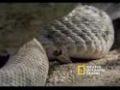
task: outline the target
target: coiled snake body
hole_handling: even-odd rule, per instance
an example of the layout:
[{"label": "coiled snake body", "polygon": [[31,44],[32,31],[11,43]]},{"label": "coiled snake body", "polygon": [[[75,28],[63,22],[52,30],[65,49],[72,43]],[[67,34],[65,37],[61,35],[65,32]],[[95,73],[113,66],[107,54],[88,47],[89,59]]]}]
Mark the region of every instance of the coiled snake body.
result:
[{"label": "coiled snake body", "polygon": [[20,49],[16,55],[11,57],[7,63],[0,71],[1,75],[0,73],[0,85],[5,86],[42,86],[46,83],[47,73],[48,75],[49,64],[48,59],[44,50],[40,43],[35,39],[33,39],[33,40],[27,43]]},{"label": "coiled snake body", "polygon": [[[71,62],[70,57],[84,58],[93,59],[103,58],[109,51],[113,43],[114,39],[114,33],[112,24],[111,20],[107,14],[103,11],[101,11],[94,7],[85,5],[86,6],[79,5],[67,15],[60,19],[54,21],[50,24],[41,28],[38,30],[39,36],[36,37],[39,41],[34,40],[31,42],[33,43],[29,42],[30,44],[25,44],[28,46],[23,46],[18,52],[15,56],[11,57],[9,61],[7,63],[2,69],[1,67],[0,76],[0,85],[8,85],[18,86],[41,85],[45,85],[48,72],[49,65],[48,60],[49,59],[58,59],[63,63],[67,63]],[[43,45],[44,49],[45,49],[46,53],[41,48],[43,47],[39,47],[38,41]],[[46,54],[48,58],[47,60]]]}]

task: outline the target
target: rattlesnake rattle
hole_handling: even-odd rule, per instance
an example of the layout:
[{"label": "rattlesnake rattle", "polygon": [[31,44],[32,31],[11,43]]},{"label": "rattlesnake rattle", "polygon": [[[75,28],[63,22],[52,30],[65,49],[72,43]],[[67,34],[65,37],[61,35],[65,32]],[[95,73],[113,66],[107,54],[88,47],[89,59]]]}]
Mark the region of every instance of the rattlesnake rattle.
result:
[{"label": "rattlesnake rattle", "polygon": [[[40,29],[38,33],[42,34],[38,36],[38,40],[42,43],[44,48],[45,48],[48,55],[48,58],[56,58],[62,62],[63,63],[67,63],[71,62],[70,57],[78,58],[93,59],[98,59],[104,57],[109,51],[113,43],[114,39],[114,32],[112,22],[108,15],[103,11],[91,6],[84,5],[80,5],[77,7],[70,13],[66,16],[61,19],[57,20],[56,20],[52,23],[51,24]],[[55,54],[58,53],[57,55]]]},{"label": "rattlesnake rattle", "polygon": [[[109,16],[103,11],[91,6],[83,5],[85,6],[79,5],[81,6],[76,7],[71,13],[59,20],[57,20],[52,23],[48,26],[43,27],[40,31],[40,33],[44,33],[37,39],[43,44],[44,49],[45,47],[49,58],[56,58],[62,62],[63,63],[68,63],[72,62],[70,58],[70,57],[79,58],[97,59],[98,61],[95,61],[98,63],[95,65],[105,65],[105,63],[110,62],[112,61],[113,63],[117,60],[119,59],[118,55],[109,55],[109,53],[108,53],[113,44],[114,38],[114,32],[112,22]],[[61,86],[68,85],[72,86],[73,85],[79,85],[77,86],[84,85],[105,85],[109,83],[108,80],[110,78],[107,78],[111,74],[115,72],[115,71],[113,68],[111,71],[107,71],[104,75],[103,73],[103,77],[100,76],[98,81],[97,83],[96,79],[92,79],[85,77],[80,78],[77,74],[76,69],[79,64],[75,64],[57,65],[52,64],[53,68],[52,67],[50,74],[46,85],[49,86],[55,86],[59,85]],[[87,64],[90,65],[94,64],[94,62],[93,62],[89,63]],[[117,76],[116,75],[113,74],[113,77]],[[106,63],[106,67],[110,65],[109,64],[107,65]],[[102,59],[99,60],[99,58],[104,58]],[[56,55],[55,53],[60,53]],[[109,72],[109,75],[107,74],[105,74]],[[106,79],[102,81],[105,77]],[[103,63],[100,62],[104,61],[103,62]],[[47,32],[42,32],[45,31]],[[120,77],[115,77],[118,78]],[[85,78],[85,82],[84,80]]]},{"label": "rattlesnake rattle", "polygon": [[[52,23],[48,26],[46,26],[38,31],[40,34],[37,38],[43,46],[44,47],[46,52],[49,59],[53,59],[56,58],[63,63],[69,63],[71,62],[70,57],[84,58],[91,59],[96,59],[103,58],[109,51],[113,43],[114,39],[114,34],[113,27],[111,21],[109,17],[104,11],[93,8],[95,7],[84,5],[86,6],[79,5],[70,13],[66,16],[59,20],[57,20]],[[54,54],[57,52],[59,52],[59,54]],[[45,42],[46,41],[48,42]]]}]

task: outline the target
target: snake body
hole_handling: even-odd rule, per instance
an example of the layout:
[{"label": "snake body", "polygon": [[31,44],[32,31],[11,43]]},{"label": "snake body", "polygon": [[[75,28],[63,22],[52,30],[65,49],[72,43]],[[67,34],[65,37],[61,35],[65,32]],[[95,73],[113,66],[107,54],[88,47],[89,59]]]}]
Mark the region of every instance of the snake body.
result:
[{"label": "snake body", "polygon": [[[74,8],[76,4],[74,6],[74,3],[69,4],[67,3],[57,3],[59,4],[51,3],[17,3],[13,3],[9,4],[5,3],[0,3],[0,55],[6,54],[3,52],[8,52],[10,55],[14,55],[19,49],[22,45],[31,40],[35,37],[37,33],[35,32],[39,29],[37,28],[40,27],[43,25],[48,23],[57,18],[59,18],[65,15],[73,9],[75,9]],[[48,14],[49,11],[49,16]]]},{"label": "snake body", "polygon": [[21,47],[17,54],[15,56],[11,56],[11,57],[8,61],[6,65],[0,69],[0,86],[41,86],[45,85],[47,76],[48,74],[49,64],[48,59],[44,50],[41,44],[35,39],[32,40]]},{"label": "snake body", "polygon": [[[48,73],[49,63],[48,59],[52,59],[56,58],[60,60],[64,63],[69,62],[71,62],[70,57],[87,58],[92,59],[96,59],[104,57],[109,51],[113,43],[114,39],[114,34],[113,27],[111,21],[111,20],[107,14],[103,11],[101,11],[94,7],[90,6],[84,6],[80,5],[77,7],[67,15],[64,17],[55,21],[47,26],[40,28],[37,33],[40,35],[36,37],[38,41],[35,40],[34,39],[32,43],[30,42],[24,46],[19,50],[17,54],[10,58],[6,65],[0,70],[0,82],[1,86],[38,86],[45,85]],[[44,50],[43,50],[41,46],[41,43],[44,49]],[[38,43],[39,40],[40,43]]]},{"label": "snake body", "polygon": [[50,25],[43,27],[40,31],[39,29],[40,36],[39,34],[38,40],[42,43],[44,48],[45,48],[49,58],[56,58],[62,61],[63,63],[70,62],[70,57],[80,58],[91,59],[97,59],[105,56],[109,51],[113,43],[114,39],[114,32],[112,22],[110,18],[105,12],[98,9],[94,7],[85,5],[80,5],[77,7],[66,16],[60,19],[56,20],[52,23]]}]

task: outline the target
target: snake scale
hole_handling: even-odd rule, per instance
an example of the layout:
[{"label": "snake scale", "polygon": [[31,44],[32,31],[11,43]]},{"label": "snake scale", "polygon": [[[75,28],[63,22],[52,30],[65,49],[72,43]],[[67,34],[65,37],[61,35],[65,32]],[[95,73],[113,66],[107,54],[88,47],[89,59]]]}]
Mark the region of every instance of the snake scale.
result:
[{"label": "snake scale", "polygon": [[48,59],[44,50],[40,43],[35,39],[33,39],[33,40],[27,43],[20,49],[16,55],[11,57],[8,61],[6,65],[0,70],[0,85],[5,86],[43,86],[46,82],[47,75],[48,71],[49,65]]},{"label": "snake scale", "polygon": [[11,56],[7,63],[1,68],[0,75],[0,85],[3,86],[44,86],[46,83],[47,78],[49,70],[49,64],[48,59],[54,59],[58,60],[63,63],[72,63],[71,58],[72,57],[78,58],[93,59],[97,59],[104,58],[108,53],[113,44],[114,40],[114,31],[111,19],[110,18],[105,12],[96,8],[92,6],[84,5],[79,5],[75,8],[69,13],[61,18],[55,20],[49,24],[39,28],[39,30],[37,30],[37,34],[36,39],[34,39],[23,45],[18,51],[15,55]]},{"label": "snake scale", "polygon": [[59,60],[62,60],[63,64],[65,62],[70,62],[70,57],[84,58],[95,59],[103,57],[110,49],[113,43],[114,39],[114,32],[112,24],[112,22],[109,17],[106,13],[95,8],[91,6],[78,6],[70,13],[66,16],[59,20],[55,20],[53,23],[48,26],[46,26],[40,30],[39,31],[38,33],[42,34],[38,37],[38,39],[45,47],[49,58],[55,58],[54,52],[58,53],[58,55],[56,55]]}]

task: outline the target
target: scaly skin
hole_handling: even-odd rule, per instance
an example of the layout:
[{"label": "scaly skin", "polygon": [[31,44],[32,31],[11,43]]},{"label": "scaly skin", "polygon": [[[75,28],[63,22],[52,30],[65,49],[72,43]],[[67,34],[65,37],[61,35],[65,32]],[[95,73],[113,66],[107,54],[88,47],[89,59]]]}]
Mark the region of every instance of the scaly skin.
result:
[{"label": "scaly skin", "polygon": [[[79,6],[66,16],[61,19],[59,19],[54,22],[50,24],[52,26],[48,26],[39,30],[39,32],[37,32],[39,35],[38,39],[42,44],[46,51],[49,59],[53,58],[57,58],[61,60],[63,63],[70,62],[71,62],[69,58],[71,57],[84,58],[96,58],[94,59],[105,57],[105,56],[109,51],[113,43],[114,39],[114,33],[112,24],[110,19],[109,16],[102,11],[100,11],[93,7],[89,6]],[[12,86],[16,85],[18,86],[39,85],[45,85],[45,83],[46,77],[47,79],[48,62],[46,60],[45,64],[47,64],[47,65],[41,65],[39,64],[43,63],[46,59],[47,58],[41,59],[42,51],[40,51],[37,47],[39,47],[39,45],[36,47],[35,45],[35,48],[31,47],[25,51],[24,51],[26,47],[21,50],[13,58],[8,61],[6,65],[2,68],[0,72],[1,74],[1,78],[0,82],[2,86],[5,85]],[[46,83],[48,86],[53,84],[56,85],[70,85],[70,84],[75,82],[75,84],[80,85],[80,84],[84,86],[86,81],[88,85],[90,83],[93,85],[97,84],[98,85],[103,85],[101,78],[97,83],[91,83],[96,79],[92,80],[89,79],[85,81],[75,77],[75,70],[74,65],[76,66],[76,64],[66,64],[67,65],[62,65],[57,67],[57,69],[52,72],[50,72],[50,77],[48,77],[48,83]],[[97,59],[99,60],[95,62],[100,62],[99,65],[100,65],[101,61],[104,61],[104,59]],[[81,83],[74,81],[74,80],[78,79]],[[13,83],[11,83],[7,81],[11,81],[11,76],[12,78]],[[25,77],[21,77],[21,74],[25,75]],[[41,78],[41,75],[46,76],[43,78]],[[115,72],[116,71],[112,71],[110,74]],[[15,77],[13,76],[17,74],[19,74]],[[30,64],[34,62],[34,65]],[[39,70],[37,69],[39,66],[40,68]],[[25,79],[25,83],[22,79]],[[105,78],[107,77],[106,75],[105,74]],[[112,59],[108,57],[110,60]],[[37,60],[36,62],[33,60]],[[44,70],[40,69],[44,68]],[[8,78],[7,76],[3,75],[8,75]],[[106,79],[106,80],[107,81],[109,78]],[[108,73],[107,75],[110,76]],[[39,77],[36,76],[38,75]],[[67,79],[67,84],[66,82]],[[29,82],[26,81],[31,81]],[[20,79],[19,78],[20,75]]]},{"label": "scaly skin", "polygon": [[10,55],[14,55],[21,46],[27,42],[31,40],[35,37],[37,33],[36,34],[37,29],[43,25],[48,23],[53,20],[61,17],[67,14],[74,8],[76,4],[72,3],[13,3],[9,4],[5,3],[0,3],[0,55],[2,55],[6,53],[7,51]]},{"label": "scaly skin", "polygon": [[72,57],[77,58],[92,59],[96,59],[104,57],[109,51],[114,41],[114,33],[113,26],[111,20],[107,14],[105,12],[94,7],[85,5],[86,6],[80,5],[67,15],[60,19],[56,20],[50,24],[45,26],[41,29],[40,29],[38,33],[40,34],[38,38],[38,39],[46,50],[49,59],[53,59],[55,58],[59,59],[62,63],[67,63],[71,62],[70,58]]},{"label": "scaly skin", "polygon": [[48,76],[49,64],[47,56],[41,44],[35,39],[32,40],[23,45],[15,56],[11,56],[7,63],[0,69],[0,86],[44,86],[46,82],[47,76]]}]

